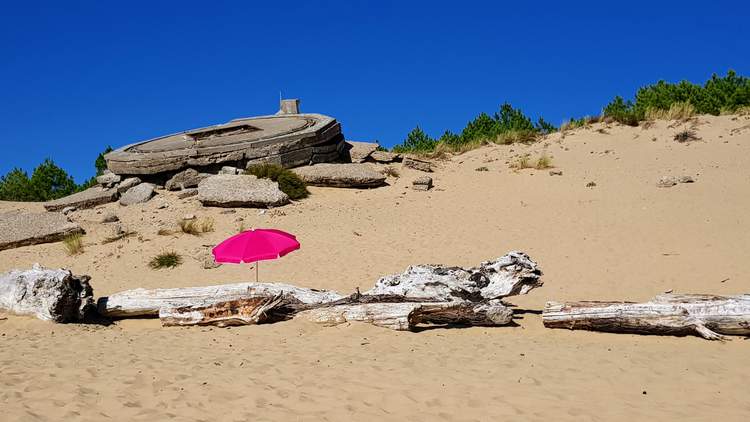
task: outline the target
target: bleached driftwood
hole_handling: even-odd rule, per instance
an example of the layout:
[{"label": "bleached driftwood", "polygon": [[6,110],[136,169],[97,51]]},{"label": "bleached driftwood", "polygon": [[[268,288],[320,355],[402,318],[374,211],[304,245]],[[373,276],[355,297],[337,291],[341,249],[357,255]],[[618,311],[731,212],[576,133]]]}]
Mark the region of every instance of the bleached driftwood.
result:
[{"label": "bleached driftwood", "polygon": [[138,316],[158,316],[161,309],[171,309],[192,307],[196,308],[207,307],[214,304],[243,299],[264,298],[277,295],[282,293],[292,296],[303,303],[322,303],[334,301],[344,296],[331,291],[308,289],[281,283],[238,283],[232,284],[198,287],[159,289],[137,289],[121,292],[99,299],[97,305],[99,313],[104,316],[112,318],[120,318]]},{"label": "bleached driftwood", "polygon": [[483,300],[498,299],[509,296],[523,294],[543,284],[540,278],[542,274],[536,262],[523,252],[513,251],[497,259],[480,263],[479,267],[468,269],[435,265],[420,265],[410,266],[404,273],[382,277],[372,289],[363,294],[368,295],[398,295],[409,298],[429,299],[436,302],[465,301],[479,302]]},{"label": "bleached driftwood", "polygon": [[510,324],[513,312],[498,300],[479,302],[433,302],[417,299],[407,299],[401,296],[384,295],[370,296],[357,294],[330,303],[303,303],[293,296],[284,293],[218,303],[206,306],[189,306],[177,308],[162,308],[159,315],[164,326],[207,325],[227,326],[232,325],[251,325],[277,321],[299,316],[324,325],[335,325],[352,321],[368,322],[378,326],[399,330],[409,330],[420,324],[501,325]]},{"label": "bleached driftwood", "polygon": [[161,308],[158,313],[163,326],[215,325],[221,327],[241,325],[252,325],[282,320],[292,315],[294,311],[290,310],[285,312],[285,304],[301,305],[302,303],[291,295],[277,294],[221,302],[205,306],[189,306],[174,308]]},{"label": "bleached driftwood", "polygon": [[522,252],[512,252],[495,260],[484,262],[478,267],[468,269],[430,265],[411,266],[405,273],[386,277],[379,280],[374,288],[364,294],[357,293],[346,298],[334,292],[308,289],[285,284],[251,283],[188,288],[147,290],[139,289],[119,293],[98,300],[99,313],[107,317],[159,316],[164,326],[213,325],[222,326],[259,324],[291,318],[298,314],[316,322],[333,325],[349,321],[361,321],[398,330],[411,329],[420,324],[506,325],[512,321],[512,311],[500,302],[499,298],[525,293],[542,284],[537,264]]},{"label": "bleached driftwood", "polygon": [[651,301],[643,303],[621,302],[605,302],[591,301],[562,303],[554,302],[547,302],[542,315],[544,325],[549,328],[562,328],[646,334],[675,335],[695,334],[710,340],[726,339],[723,335],[750,335],[750,295],[724,296],[693,294],[664,294],[656,297]]},{"label": "bleached driftwood", "polygon": [[84,320],[89,310],[93,309],[93,290],[89,284],[90,276],[75,276],[69,270],[61,269],[48,269],[35,263],[31,270],[13,270],[0,276],[0,310],[23,315],[34,315],[39,319],[63,323]]},{"label": "bleached driftwood", "polygon": [[511,324],[513,311],[497,300],[476,303],[472,302],[382,302],[343,304],[332,306],[324,306],[300,312],[297,316],[314,322],[330,326],[356,321],[370,323],[377,326],[398,330],[410,330],[421,324],[450,325],[454,324],[482,326],[497,326]]}]

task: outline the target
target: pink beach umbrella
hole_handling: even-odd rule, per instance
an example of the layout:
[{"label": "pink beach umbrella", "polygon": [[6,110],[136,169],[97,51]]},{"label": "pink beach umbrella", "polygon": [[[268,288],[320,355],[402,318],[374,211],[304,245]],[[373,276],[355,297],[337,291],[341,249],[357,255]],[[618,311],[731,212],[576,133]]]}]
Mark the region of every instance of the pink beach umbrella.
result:
[{"label": "pink beach umbrella", "polygon": [[294,235],[275,229],[252,229],[238,234],[227,239],[212,249],[216,263],[256,263],[256,283],[258,280],[258,262],[262,260],[269,260],[276,259],[300,248],[300,244]]}]

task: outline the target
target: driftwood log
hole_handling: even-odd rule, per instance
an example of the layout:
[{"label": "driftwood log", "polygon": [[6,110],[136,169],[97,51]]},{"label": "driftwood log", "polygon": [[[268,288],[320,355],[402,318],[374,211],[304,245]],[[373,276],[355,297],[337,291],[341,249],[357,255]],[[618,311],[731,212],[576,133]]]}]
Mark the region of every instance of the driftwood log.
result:
[{"label": "driftwood log", "polygon": [[550,328],[561,328],[644,334],[671,335],[697,335],[709,340],[723,340],[725,335],[750,335],[750,295],[722,296],[695,294],[663,294],[646,303],[589,301],[560,303],[548,301],[542,315],[544,326]]},{"label": "driftwood log", "polygon": [[212,325],[222,326],[241,325],[250,325],[273,322],[298,316],[319,323],[330,326],[355,321],[370,323],[374,325],[397,330],[410,330],[421,324],[446,325],[454,324],[492,326],[509,324],[512,319],[512,310],[504,305],[498,300],[478,302],[435,302],[390,295],[355,295],[335,301],[326,303],[303,303],[292,295],[281,293],[217,303],[206,306],[188,306],[176,308],[162,308],[158,314],[164,326]]},{"label": "driftwood log", "polygon": [[476,302],[486,300],[498,299],[509,296],[525,294],[543,284],[540,278],[542,274],[536,262],[523,252],[513,251],[497,259],[480,263],[479,267],[467,269],[456,267],[448,267],[437,265],[419,265],[411,266],[403,273],[384,277],[377,281],[374,287],[363,294],[370,295],[398,295],[410,298],[429,299],[436,302],[467,301]]},{"label": "driftwood log", "polygon": [[[122,315],[126,310],[130,315],[148,308],[150,316],[156,309],[164,326],[207,325],[229,326],[266,323],[291,318],[296,315],[324,325],[334,325],[352,321],[359,321],[397,330],[410,330],[421,324],[502,325],[510,324],[513,312],[498,299],[512,295],[524,294],[541,284],[541,272],[535,262],[522,252],[511,252],[499,258],[481,263],[479,267],[468,269],[435,265],[423,265],[411,266],[403,273],[380,278],[372,290],[344,298],[336,293],[312,291],[288,285],[273,284],[255,285],[252,292],[229,290],[215,286],[211,288],[215,293],[202,291],[198,301],[193,294],[186,294],[184,289],[170,289],[159,291],[135,291],[120,293],[100,302],[99,310],[108,315]],[[161,301],[150,300],[157,295]]]},{"label": "driftwood log", "polygon": [[337,293],[329,291],[304,288],[282,283],[238,283],[232,284],[198,287],[159,289],[137,289],[120,292],[109,296],[100,298],[97,303],[98,312],[102,315],[111,318],[121,318],[143,316],[159,316],[161,309],[192,308],[205,308],[211,305],[245,299],[265,298],[283,294],[294,297],[302,303],[322,303],[334,301],[343,297]]},{"label": "driftwood log", "polygon": [[93,307],[93,291],[90,285],[88,276],[75,276],[69,270],[61,269],[48,269],[35,263],[31,270],[16,270],[0,275],[0,310],[21,315],[33,315],[40,319],[62,323],[69,322],[83,321]]},{"label": "driftwood log", "polygon": [[456,325],[497,326],[511,324],[513,312],[498,300],[478,302],[432,302],[398,301],[381,302],[376,300],[359,303],[339,304],[331,306],[322,306],[300,312],[298,316],[320,324],[331,326],[354,321],[370,323],[374,325],[395,330],[411,330],[420,325]]}]

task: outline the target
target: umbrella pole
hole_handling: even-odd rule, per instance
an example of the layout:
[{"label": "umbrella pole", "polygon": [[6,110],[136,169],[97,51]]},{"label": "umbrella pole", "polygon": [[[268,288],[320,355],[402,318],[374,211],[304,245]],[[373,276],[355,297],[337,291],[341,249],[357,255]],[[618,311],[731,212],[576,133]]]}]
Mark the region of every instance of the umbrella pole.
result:
[{"label": "umbrella pole", "polygon": [[258,271],[259,261],[257,261],[256,264],[256,283],[258,283]]}]

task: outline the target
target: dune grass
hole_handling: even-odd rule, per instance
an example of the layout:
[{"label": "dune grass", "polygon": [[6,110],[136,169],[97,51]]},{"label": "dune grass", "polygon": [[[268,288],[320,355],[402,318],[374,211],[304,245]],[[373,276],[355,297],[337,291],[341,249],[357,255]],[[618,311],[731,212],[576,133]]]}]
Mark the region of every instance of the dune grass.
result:
[{"label": "dune grass", "polygon": [[148,264],[150,268],[154,269],[173,268],[178,266],[182,264],[182,257],[174,251],[167,251],[159,254],[154,257],[150,260]]},{"label": "dune grass", "polygon": [[539,170],[548,169],[553,167],[552,163],[552,159],[545,153],[541,153],[543,154],[537,159],[536,163],[535,168]]},{"label": "dune grass", "polygon": [[63,245],[67,255],[72,256],[82,254],[84,251],[83,235],[79,233],[75,233],[68,236],[63,239]]},{"label": "dune grass", "polygon": [[674,102],[668,109],[661,109],[650,107],[645,111],[645,120],[686,120],[696,115],[696,109],[689,101]]}]

